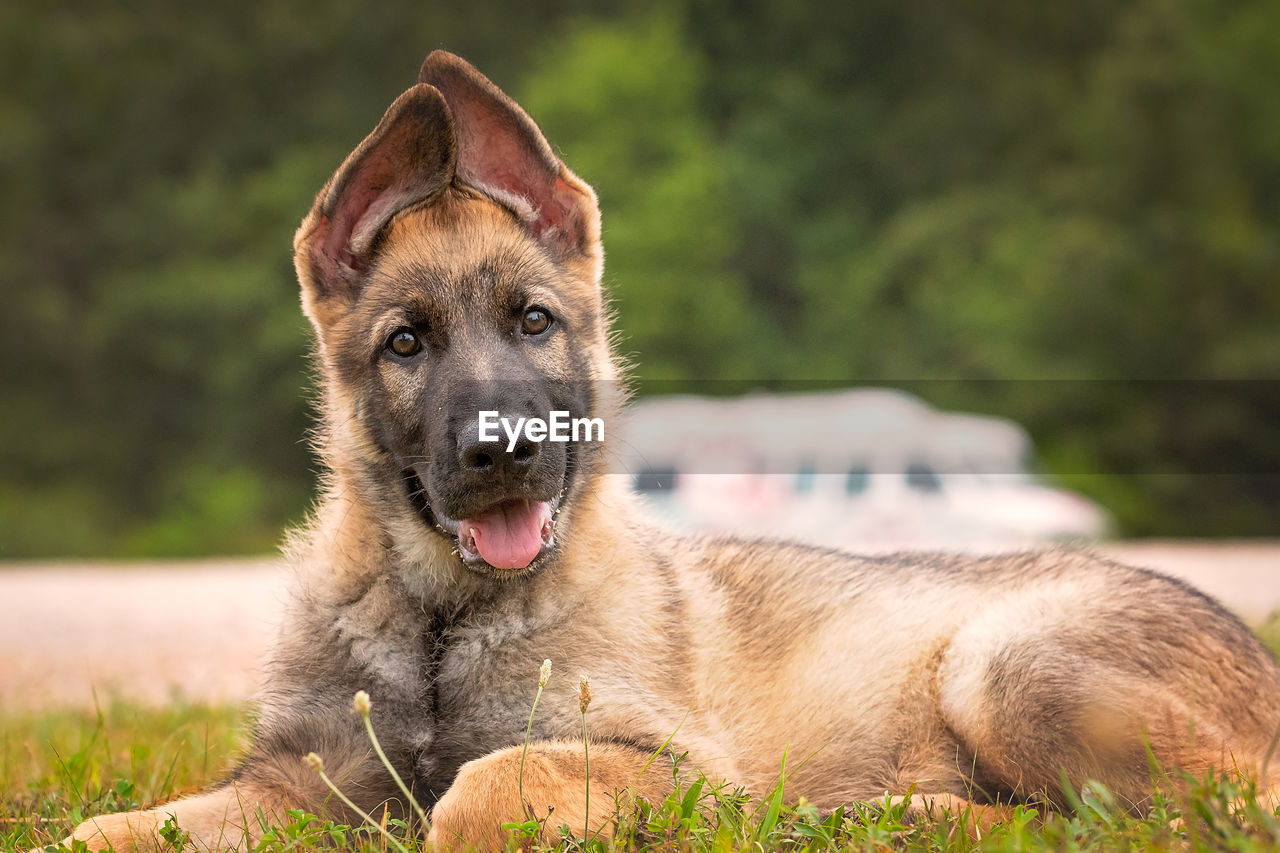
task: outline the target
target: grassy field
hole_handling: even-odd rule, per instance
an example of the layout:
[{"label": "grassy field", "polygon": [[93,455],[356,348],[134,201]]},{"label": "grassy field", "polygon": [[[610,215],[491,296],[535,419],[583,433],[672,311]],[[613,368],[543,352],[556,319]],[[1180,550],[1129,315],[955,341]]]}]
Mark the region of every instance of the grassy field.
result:
[{"label": "grassy field", "polygon": [[[806,804],[787,805],[777,792],[757,806],[738,793],[698,780],[662,803],[643,804],[638,812],[624,815],[620,835],[615,840],[565,838],[565,849],[798,850],[878,850],[961,851],[1133,849],[1271,851],[1280,848],[1280,820],[1272,807],[1258,803],[1251,790],[1229,782],[1206,780],[1193,783],[1185,795],[1152,803],[1144,817],[1126,815],[1102,789],[1084,789],[1072,814],[1050,814],[1026,805],[1015,808],[1007,821],[974,836],[967,814],[910,820],[900,805],[858,804],[825,816]],[[4,850],[24,850],[56,841],[84,816],[132,808],[185,792],[217,778],[234,759],[247,731],[244,715],[231,709],[187,707],[151,711],[116,703],[99,714],[61,713],[4,719],[0,774],[4,784],[0,818]],[[258,845],[261,851],[305,851],[338,848],[387,851],[396,849],[373,828],[338,825],[296,812]],[[411,853],[426,847],[400,833],[400,840]]]},{"label": "grassy field", "polygon": [[195,789],[219,778],[234,760],[249,728],[243,711],[232,708],[195,707],[178,704],[160,709],[143,708],[113,701],[92,712],[66,710],[44,713],[0,714],[0,832],[5,850],[22,850],[62,838],[82,817],[139,807]]},{"label": "grassy field", "polygon": [[[879,850],[962,851],[1134,849],[1268,851],[1280,849],[1280,819],[1273,804],[1259,802],[1249,787],[1220,780],[1192,780],[1185,792],[1171,799],[1155,799],[1141,817],[1126,813],[1101,789],[1085,787],[1071,812],[1056,814],[1029,806],[1016,807],[1005,822],[975,834],[967,814],[944,814],[924,820],[910,819],[899,804],[856,804],[832,814],[820,814],[806,803],[790,804],[780,788],[757,806],[738,792],[714,786],[704,778],[682,788],[665,803],[642,804],[639,811],[621,815],[621,830],[614,840],[565,838],[563,846],[570,849],[793,850]],[[159,710],[111,701],[95,712],[0,713],[0,839],[6,852],[54,843],[85,816],[135,808],[185,793],[220,778],[235,761],[248,736],[249,720],[243,709],[174,705]],[[397,848],[374,828],[338,825],[296,812],[258,845],[260,851],[304,851],[339,848],[393,851]],[[1280,622],[1273,620],[1259,630],[1274,650],[1280,645]],[[400,841],[412,853],[426,847],[400,833]]]}]

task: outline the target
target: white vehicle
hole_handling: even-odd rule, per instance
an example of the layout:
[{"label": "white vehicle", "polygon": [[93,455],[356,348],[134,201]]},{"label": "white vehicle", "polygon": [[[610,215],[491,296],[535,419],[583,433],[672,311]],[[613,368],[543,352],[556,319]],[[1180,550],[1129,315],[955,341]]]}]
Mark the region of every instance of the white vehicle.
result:
[{"label": "white vehicle", "polygon": [[938,411],[908,393],[882,389],[860,390],[788,395],[755,394],[726,399],[685,396],[645,399],[633,405],[623,429],[621,467],[658,510],[687,526],[723,532],[773,535],[847,549],[946,548],[988,551],[1058,540],[1097,539],[1111,527],[1107,513],[1083,497],[1039,482],[1027,469],[1034,450],[1026,431],[1010,420]]}]

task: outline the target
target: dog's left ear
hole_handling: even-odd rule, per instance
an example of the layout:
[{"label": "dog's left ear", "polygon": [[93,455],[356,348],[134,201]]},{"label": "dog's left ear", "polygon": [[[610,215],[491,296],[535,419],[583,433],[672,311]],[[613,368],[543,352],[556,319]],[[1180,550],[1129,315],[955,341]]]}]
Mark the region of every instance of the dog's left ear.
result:
[{"label": "dog's left ear", "polygon": [[426,57],[419,74],[419,82],[433,86],[442,93],[454,117],[457,146],[457,177],[499,199],[507,201],[525,221],[533,235],[555,253],[568,260],[576,256],[598,266],[601,260],[599,212],[595,193],[557,157],[535,123],[522,108],[470,64],[456,55],[438,50]]}]

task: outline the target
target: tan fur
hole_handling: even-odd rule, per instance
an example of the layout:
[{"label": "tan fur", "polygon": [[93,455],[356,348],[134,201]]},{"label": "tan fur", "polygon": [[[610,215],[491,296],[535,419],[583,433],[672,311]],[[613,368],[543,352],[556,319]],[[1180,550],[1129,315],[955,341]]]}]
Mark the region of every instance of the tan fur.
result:
[{"label": "tan fur", "polygon": [[[680,769],[767,794],[786,766],[786,791],[824,808],[916,791],[915,812],[968,807],[979,829],[999,817],[992,804],[1033,797],[1065,802],[1059,783],[1098,779],[1138,809],[1155,788],[1149,758],[1165,769],[1237,771],[1274,784],[1263,766],[1280,723],[1280,669],[1247,630],[1211,600],[1171,580],[1067,549],[986,559],[913,554],[871,559],[789,544],[677,537],[652,522],[625,482],[604,473],[607,451],[582,446],[563,467],[554,547],[521,571],[465,563],[438,518],[449,515],[422,479],[457,464],[454,432],[441,432],[444,452],[417,435],[444,429],[458,386],[483,390],[519,371],[533,391],[565,381],[594,382],[590,405],[612,425],[622,400],[600,284],[602,253],[594,192],[556,159],[524,111],[458,58],[433,53],[420,78],[319,194],[294,243],[304,308],[313,323],[325,396],[319,448],[329,471],[314,519],[288,549],[298,577],[264,692],[255,746],[229,786],[152,811],[94,819],[74,836],[123,849],[153,849],[156,821],[173,809],[199,848],[231,847],[254,829],[231,814],[230,797],[246,814],[301,807],[350,819],[299,759],[313,749],[361,808],[409,812],[347,707],[357,688],[371,693],[374,725],[400,771],[433,808],[432,841],[440,847],[500,845],[502,824],[552,814],[541,831],[552,841],[559,826],[608,832],[617,799],[663,797],[672,784],[670,754],[687,756]],[[525,806],[517,796],[519,752],[539,664],[548,657],[555,668],[538,709],[525,777]],[[591,814],[587,818],[576,678],[591,676]],[[432,348],[413,362],[391,358],[380,348],[389,333],[412,325]],[[546,337],[527,342],[511,325],[526,304],[549,309],[559,324]],[[669,754],[640,771],[668,740]],[[376,195],[389,182],[394,204]]]},{"label": "tan fur", "polygon": [[889,797],[886,804],[895,806],[906,803],[904,821],[908,823],[915,821],[939,821],[948,818],[958,819],[970,839],[978,840],[1000,821],[1007,819],[1009,810],[1006,806],[975,804],[959,796],[950,794],[934,794],[926,795],[914,794],[909,797]]},{"label": "tan fur", "polygon": [[671,789],[670,762],[634,748],[598,743],[590,745],[590,819],[587,818],[587,759],[581,742],[555,741],[534,744],[526,755],[521,802],[520,771],[522,747],[510,747],[462,765],[452,786],[435,807],[429,840],[435,849],[466,849],[489,850],[503,848],[508,833],[493,822],[495,814],[541,822],[541,842],[552,846],[560,840],[559,827],[568,826],[580,836],[589,829],[589,834],[609,834],[619,812],[628,810],[634,796],[660,802]]},{"label": "tan fur", "polygon": [[283,819],[287,801],[283,794],[259,789],[247,798],[235,784],[228,784],[212,791],[144,811],[106,815],[87,819],[63,843],[68,844],[73,840],[86,842],[90,850],[112,848],[119,853],[157,850],[165,847],[159,831],[171,818],[181,830],[190,834],[198,850],[244,849],[260,840],[264,827]]}]

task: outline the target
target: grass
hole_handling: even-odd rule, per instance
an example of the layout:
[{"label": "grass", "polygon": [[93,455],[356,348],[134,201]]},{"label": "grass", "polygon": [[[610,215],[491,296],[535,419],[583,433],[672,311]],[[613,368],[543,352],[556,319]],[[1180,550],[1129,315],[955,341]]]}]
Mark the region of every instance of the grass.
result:
[{"label": "grass", "polygon": [[247,726],[244,713],[238,709],[189,706],[179,702],[161,709],[146,709],[119,702],[106,702],[95,712],[64,710],[36,713],[0,712],[0,842],[6,850],[23,850],[64,836],[85,816],[135,808],[196,789],[219,779],[243,743]]},{"label": "grass", "polygon": [[[900,802],[857,803],[823,814],[802,798],[793,804],[781,783],[757,803],[735,789],[701,778],[683,784],[665,801],[619,811],[616,836],[580,839],[581,827],[561,827],[563,850],[799,851],[1066,851],[1079,850],[1274,851],[1280,848],[1280,808],[1260,801],[1251,785],[1221,778],[1189,779],[1182,794],[1154,798],[1144,814],[1136,816],[1119,807],[1107,791],[1091,783],[1076,793],[1072,811],[1058,814],[1027,805],[1015,806],[1004,821],[984,831],[975,831],[969,813],[941,813],[922,820],[908,815]],[[0,841],[7,852],[56,843],[84,817],[145,806],[195,790],[223,776],[243,748],[248,726],[244,712],[231,708],[174,705],[152,710],[114,701],[96,712],[0,713]],[[271,828],[255,849],[261,853],[301,853],[338,848],[385,853],[420,853],[428,846],[407,832],[404,824],[348,826],[294,810],[285,823]],[[533,819],[513,824],[513,849],[537,850],[540,825]],[[1259,633],[1274,647],[1280,639],[1280,624],[1267,623]],[[169,826],[160,833],[175,849],[183,843],[181,828]],[[584,732],[589,694],[584,678],[582,706]],[[367,695],[362,708],[358,695],[355,708],[368,720]]]},{"label": "grass", "polygon": [[[1048,814],[1027,805],[1015,808],[1008,819],[976,839],[971,837],[968,814],[944,815],[928,821],[909,820],[902,805],[883,803],[856,804],[824,815],[807,803],[787,804],[781,785],[756,805],[740,792],[702,779],[683,787],[662,803],[641,803],[638,811],[622,814],[619,838],[581,841],[564,829],[566,850],[633,849],[711,851],[907,850],[912,851],[1182,850],[1272,851],[1280,848],[1280,818],[1245,785],[1216,779],[1196,781],[1181,798],[1156,800],[1144,817],[1124,813],[1101,788],[1086,787],[1073,814]],[[0,777],[4,782],[0,805],[4,850],[23,850],[57,840],[85,815],[133,808],[198,787],[219,777],[239,752],[246,723],[241,713],[227,708],[179,707],[153,711],[114,703],[99,714],[64,712],[0,717]],[[400,846],[379,836],[377,828],[339,825],[295,811],[258,845],[262,853],[342,848],[384,852]],[[425,850],[425,844],[400,833],[400,842],[411,853]],[[535,847],[528,837],[524,849]]]}]

